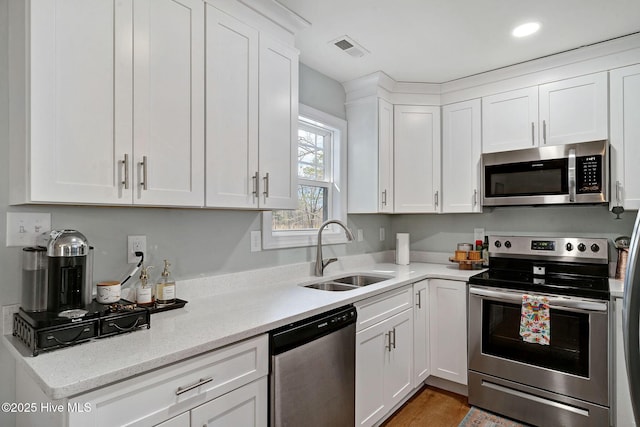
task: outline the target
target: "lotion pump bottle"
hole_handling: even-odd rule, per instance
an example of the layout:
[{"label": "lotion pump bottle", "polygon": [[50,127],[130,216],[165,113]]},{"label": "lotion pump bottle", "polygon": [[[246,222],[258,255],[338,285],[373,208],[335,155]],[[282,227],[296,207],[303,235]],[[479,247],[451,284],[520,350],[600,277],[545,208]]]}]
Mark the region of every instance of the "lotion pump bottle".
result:
[{"label": "lotion pump bottle", "polygon": [[156,287],[156,302],[159,307],[170,305],[175,303],[176,299],[176,286],[175,282],[171,277],[168,268],[170,265],[168,261],[164,259],[164,269],[160,277],[157,282]]},{"label": "lotion pump bottle", "polygon": [[148,283],[148,270],[154,267],[152,266],[148,266],[142,268],[138,283],[136,285],[136,301],[137,305],[145,307],[150,307],[154,306],[155,302],[154,294],[152,285]]}]

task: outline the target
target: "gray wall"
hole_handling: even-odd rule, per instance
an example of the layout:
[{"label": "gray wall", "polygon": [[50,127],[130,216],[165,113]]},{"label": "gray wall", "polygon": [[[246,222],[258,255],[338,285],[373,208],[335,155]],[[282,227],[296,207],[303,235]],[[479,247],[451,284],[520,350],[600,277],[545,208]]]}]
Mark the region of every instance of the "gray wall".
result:
[{"label": "gray wall", "polygon": [[[474,228],[484,228],[485,232],[526,234],[531,233],[543,233],[549,235],[560,235],[579,237],[605,237],[612,239],[622,235],[631,235],[637,211],[627,211],[617,221],[605,206],[560,206],[558,207],[515,207],[485,208],[485,212],[480,214],[414,215],[404,215],[394,216],[392,220],[392,233],[410,232],[411,250],[446,252],[453,252],[457,242],[473,242]],[[615,252],[612,246],[609,251],[611,260],[615,261]]]}]

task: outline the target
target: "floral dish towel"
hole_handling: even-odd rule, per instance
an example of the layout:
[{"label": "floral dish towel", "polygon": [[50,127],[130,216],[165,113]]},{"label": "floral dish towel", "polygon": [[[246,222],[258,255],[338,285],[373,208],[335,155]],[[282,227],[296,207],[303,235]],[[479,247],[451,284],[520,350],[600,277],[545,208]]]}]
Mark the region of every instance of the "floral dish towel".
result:
[{"label": "floral dish towel", "polygon": [[543,296],[536,296],[524,294],[522,297],[521,320],[520,327],[520,335],[525,342],[536,343],[542,345],[549,345],[550,341],[550,323],[549,300]]}]

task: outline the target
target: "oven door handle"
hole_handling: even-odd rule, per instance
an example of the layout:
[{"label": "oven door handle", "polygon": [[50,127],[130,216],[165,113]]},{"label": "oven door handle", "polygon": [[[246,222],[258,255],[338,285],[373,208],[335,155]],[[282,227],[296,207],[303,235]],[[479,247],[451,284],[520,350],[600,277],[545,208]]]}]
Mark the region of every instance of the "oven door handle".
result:
[{"label": "oven door handle", "polygon": [[[594,312],[606,312],[609,306],[605,303],[594,302],[575,299],[559,298],[549,298],[549,309],[561,309],[577,311]],[[521,304],[522,300],[522,294],[520,294],[509,292],[503,292],[485,289],[470,287],[468,292],[472,295],[489,298],[500,301],[517,303]]]}]

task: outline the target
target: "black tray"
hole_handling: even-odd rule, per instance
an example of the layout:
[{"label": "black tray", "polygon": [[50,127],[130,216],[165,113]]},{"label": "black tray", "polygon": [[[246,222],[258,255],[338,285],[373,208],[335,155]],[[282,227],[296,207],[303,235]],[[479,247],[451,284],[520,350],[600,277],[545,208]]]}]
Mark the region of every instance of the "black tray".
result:
[{"label": "black tray", "polygon": [[[158,307],[159,306],[155,305],[152,307],[144,307],[152,314],[167,311],[184,307],[188,302],[188,301],[176,298],[176,302],[172,304],[166,306]],[[124,301],[126,300],[121,300]]]}]

